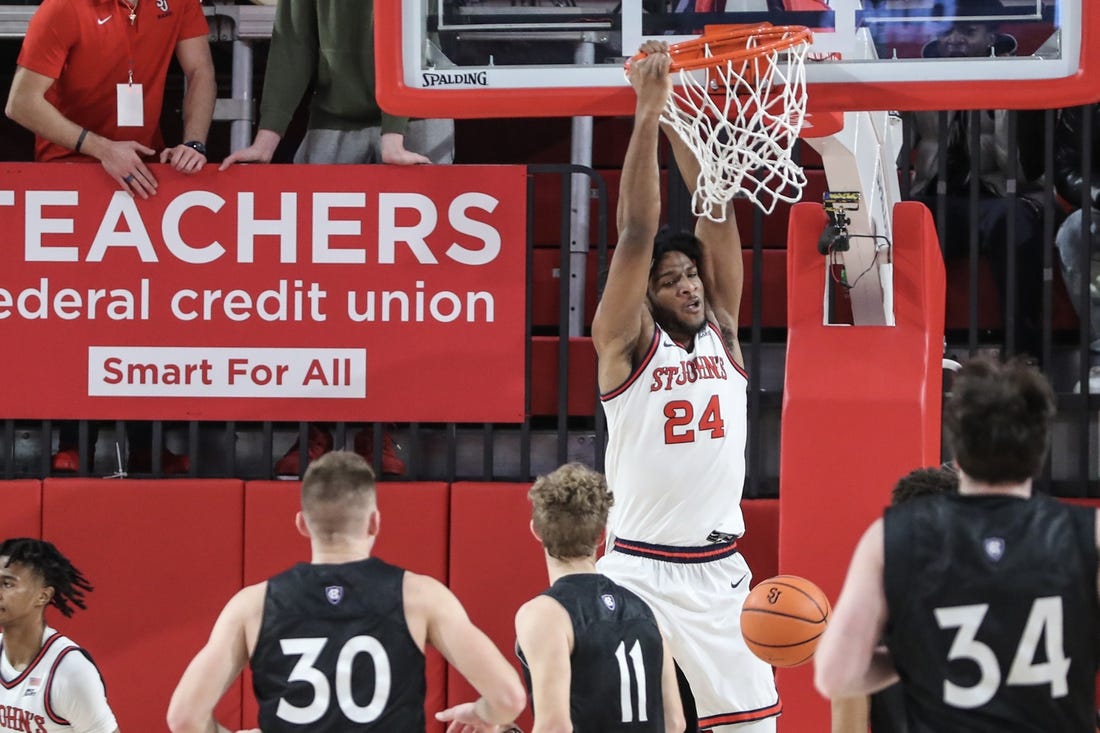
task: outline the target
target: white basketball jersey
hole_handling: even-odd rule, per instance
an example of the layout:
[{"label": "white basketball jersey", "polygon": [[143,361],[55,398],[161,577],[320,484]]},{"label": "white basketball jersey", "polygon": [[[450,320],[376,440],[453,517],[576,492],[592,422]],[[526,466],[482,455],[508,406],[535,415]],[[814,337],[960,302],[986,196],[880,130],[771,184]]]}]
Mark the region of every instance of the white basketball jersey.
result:
[{"label": "white basketball jersey", "polygon": [[747,418],[747,377],[731,358],[717,328],[709,322],[694,338],[694,351],[688,352],[658,326],[645,358],[622,387],[601,396],[608,423],[609,441],[604,468],[614,497],[608,524],[612,536],[656,544],[697,547],[706,543],[707,536],[714,530],[739,536],[745,530],[739,505],[744,483]]},{"label": "white basketball jersey", "polygon": [[70,653],[80,654],[79,647],[69,639],[52,629],[47,629],[47,635],[38,656],[23,670],[17,672],[9,665],[3,652],[3,635],[0,634],[0,719],[0,731],[23,731],[27,733],[38,733],[71,732],[75,730],[69,721],[60,716],[51,706],[50,695],[55,673],[63,658]]}]

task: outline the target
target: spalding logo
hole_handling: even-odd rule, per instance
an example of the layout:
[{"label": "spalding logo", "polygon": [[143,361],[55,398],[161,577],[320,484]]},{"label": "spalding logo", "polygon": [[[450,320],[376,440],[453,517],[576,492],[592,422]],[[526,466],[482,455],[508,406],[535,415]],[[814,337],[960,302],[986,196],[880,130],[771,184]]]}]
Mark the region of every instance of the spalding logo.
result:
[{"label": "spalding logo", "polygon": [[767,599],[770,604],[774,604],[778,602],[782,592],[780,589],[774,587],[769,589]]},{"label": "spalding logo", "polygon": [[488,86],[487,71],[471,71],[467,72],[455,71],[422,72],[422,87],[427,88],[437,86],[465,85]]}]

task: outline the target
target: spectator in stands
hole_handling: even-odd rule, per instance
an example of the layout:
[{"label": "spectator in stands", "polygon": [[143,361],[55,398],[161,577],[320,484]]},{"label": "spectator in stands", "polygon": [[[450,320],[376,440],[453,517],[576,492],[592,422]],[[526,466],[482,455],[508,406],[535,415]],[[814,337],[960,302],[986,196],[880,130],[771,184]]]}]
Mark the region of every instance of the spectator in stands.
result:
[{"label": "spectator in stands", "polygon": [[[1055,241],[1060,257],[1068,293],[1079,318],[1089,318],[1090,352],[1089,393],[1100,394],[1100,104],[1067,109],[1060,111],[1055,132],[1054,184],[1060,196],[1075,209],[1058,229]],[[1091,115],[1092,133],[1091,145],[1084,135],[1083,124],[1087,115]],[[1085,209],[1090,210],[1089,234],[1085,232]],[[1086,182],[1084,172],[1086,162],[1090,164],[1090,180]],[[1084,278],[1089,281],[1087,303],[1084,294]],[[1086,158],[1086,149],[1091,146],[1091,157]]]},{"label": "spectator in stands", "polygon": [[[200,5],[192,0],[120,0],[116,3],[74,2],[70,0],[44,0],[30,20],[7,102],[6,115],[36,134],[35,157],[36,161],[99,162],[107,174],[127,192],[145,199],[156,193],[157,180],[145,162],[160,149],[159,160],[182,173],[195,173],[206,163],[205,143],[216,99],[215,77],[208,41],[208,27]],[[167,73],[174,54],[186,78],[187,88],[183,103],[183,142],[163,149],[160,118]],[[129,431],[129,470],[146,473],[152,466],[151,433],[144,424]],[[52,462],[54,471],[79,470],[76,424],[64,423],[60,432],[59,449]],[[164,451],[162,457],[165,473],[187,472],[189,459]]]},{"label": "spectator in stands", "polygon": [[194,733],[225,730],[214,719],[214,707],[247,664],[252,671],[260,728],[265,731],[425,731],[425,646],[434,646],[483,697],[437,714],[439,720],[453,721],[451,730],[487,730],[515,719],[527,702],[519,676],[489,638],[471,623],[462,605],[448,588],[434,578],[409,572],[371,556],[381,523],[377,504],[374,472],[360,455],[334,450],[310,465],[301,485],[301,509],[294,520],[298,531],[310,539],[311,563],[301,563],[265,581],[242,589],[228,601],[213,627],[208,641],[189,664],[172,696],[167,713],[168,726],[173,733]]},{"label": "spectator in stands", "polygon": [[[1043,227],[1041,147],[1034,143],[1041,138],[1042,113],[1014,113],[1001,111],[949,112],[946,148],[941,150],[939,112],[918,112],[913,115],[916,137],[911,197],[926,204],[946,237],[941,244],[946,259],[965,257],[969,252],[968,232],[971,220],[970,190],[976,182],[978,199],[976,212],[979,251],[988,258],[1000,291],[1003,317],[1007,325],[1009,314],[1006,307],[1011,284],[1016,292],[1015,308],[1014,351],[1041,357],[1042,231]],[[924,58],[975,57],[1014,54],[1017,43],[1012,36],[998,32],[994,22],[955,21],[923,47]],[[998,0],[955,0],[954,13],[961,16],[987,13],[1001,6]],[[1016,140],[1009,140],[1010,115],[1018,114]],[[1008,283],[1009,258],[1015,258],[1015,284]],[[976,139],[968,126],[979,125]]]},{"label": "spectator in stands", "polygon": [[[307,132],[294,157],[294,163],[325,164],[359,164],[380,163],[406,165],[453,162],[454,147],[454,120],[412,120],[387,114],[379,108],[374,89],[373,0],[282,0],[277,6],[261,102],[259,128],[252,145],[229,155],[221,165],[221,171],[238,162],[270,163],[306,90],[313,86]],[[334,447],[331,433],[326,427],[314,424],[309,429],[307,453],[311,461]],[[383,435],[381,474],[404,475],[406,466],[397,454],[389,432]],[[297,441],[276,464],[276,474],[299,475],[301,468]],[[355,437],[354,448],[372,462],[373,434],[368,429]]]},{"label": "spectator in stands", "polygon": [[70,731],[74,733],[118,733],[118,725],[108,702],[103,678],[88,652],[47,624],[45,610],[51,606],[68,619],[76,609],[85,609],[84,595],[93,588],[79,570],[49,542],[30,538],[6,539],[0,547],[0,585],[2,597],[0,616],[3,676],[0,680],[0,707],[3,721],[2,728],[9,731]]}]

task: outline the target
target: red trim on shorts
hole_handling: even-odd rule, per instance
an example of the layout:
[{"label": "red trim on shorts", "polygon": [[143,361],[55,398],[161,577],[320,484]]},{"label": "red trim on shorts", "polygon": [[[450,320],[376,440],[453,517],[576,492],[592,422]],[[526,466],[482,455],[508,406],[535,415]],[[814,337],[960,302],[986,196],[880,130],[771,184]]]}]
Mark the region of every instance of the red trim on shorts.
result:
[{"label": "red trim on shorts", "polygon": [[618,387],[610,391],[600,395],[601,401],[608,401],[621,394],[625,391],[635,382],[651,361],[656,352],[659,341],[661,329],[654,323],[654,331],[652,341],[646,354],[638,366],[630,375],[624,383]]},{"label": "red trim on shorts", "polygon": [[698,725],[699,729],[756,721],[782,714],[782,701],[777,699],[776,703],[770,706],[754,710],[735,713],[728,713],[698,718]]},{"label": "red trim on shorts", "polygon": [[658,545],[616,538],[613,544],[613,551],[670,562],[683,563],[701,563],[721,559],[737,553],[737,542],[714,544],[698,547],[685,547]]}]

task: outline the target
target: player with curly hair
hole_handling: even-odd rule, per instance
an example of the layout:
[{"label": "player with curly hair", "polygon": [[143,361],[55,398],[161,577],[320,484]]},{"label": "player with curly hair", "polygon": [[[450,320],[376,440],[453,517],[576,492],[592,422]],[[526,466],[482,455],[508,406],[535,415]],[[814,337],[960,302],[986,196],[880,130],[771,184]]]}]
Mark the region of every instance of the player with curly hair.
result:
[{"label": "player with curly hair", "polygon": [[534,733],[543,730],[668,732],[685,730],[673,661],[651,609],[640,597],[596,572],[595,555],[613,499],[603,475],[574,462],[538,478],[528,493],[532,504],[531,531],[544,547],[551,587],[521,607],[516,615],[517,651],[522,661],[535,715]]},{"label": "player with curly hair", "polygon": [[68,619],[76,608],[85,609],[84,595],[94,588],[81,572],[50,542],[29,538],[14,538],[0,543],[0,642],[0,728],[15,730],[86,733],[117,733],[118,727],[115,717],[107,702],[104,680],[89,654],[46,623],[45,608],[52,606]]}]

